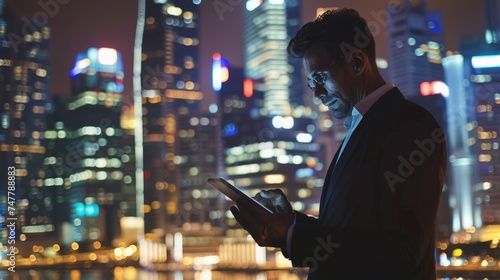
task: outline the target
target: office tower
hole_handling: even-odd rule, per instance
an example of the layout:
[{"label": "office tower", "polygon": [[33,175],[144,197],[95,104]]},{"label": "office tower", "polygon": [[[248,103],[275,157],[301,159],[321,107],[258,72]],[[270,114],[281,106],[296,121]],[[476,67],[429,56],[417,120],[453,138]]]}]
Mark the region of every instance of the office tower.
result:
[{"label": "office tower", "polygon": [[[253,82],[249,79],[245,79],[243,68],[232,67],[219,53],[213,54],[213,79],[214,89],[218,97],[217,113],[219,117],[220,124],[219,135],[221,142],[221,164],[220,177],[227,177],[227,171],[243,165],[239,162],[249,162],[255,157],[255,153],[252,155],[244,152],[243,147],[250,144],[257,143],[259,138],[259,132],[256,128],[255,123],[255,117],[262,105],[262,93],[253,91]],[[242,237],[247,234],[237,223],[228,210],[230,202],[228,202],[223,215],[229,217],[226,222],[226,235],[230,237]],[[240,187],[248,187],[248,183],[242,182],[242,180],[236,180],[235,184]],[[265,133],[261,133],[260,138],[265,137]],[[232,151],[238,151],[234,155]]]},{"label": "office tower", "polygon": [[[472,241],[488,241],[498,237],[500,226],[500,202],[497,198],[500,191],[499,159],[498,155],[499,143],[497,139],[497,134],[500,128],[500,123],[498,119],[500,99],[499,91],[500,73],[500,49],[499,44],[493,41],[493,32],[482,41],[461,41],[460,50],[463,57],[464,73],[467,106],[465,112],[468,118],[467,127],[468,135],[466,140],[470,150],[473,169],[471,173],[472,182],[464,192],[468,191],[468,195],[471,199],[470,206],[462,211],[470,211],[468,220],[463,221],[456,235],[458,239],[463,239],[467,233],[472,233]],[[498,1],[484,1],[487,33],[498,28]],[[465,208],[461,204],[456,207]]]},{"label": "office tower", "polygon": [[[3,190],[7,190],[7,181],[8,175],[6,167],[13,165],[13,158],[9,143],[11,142],[10,123],[11,89],[10,91],[12,77],[13,56],[7,36],[7,22],[10,15],[10,11],[6,10],[4,4],[4,0],[0,0],[0,61],[2,61],[2,65],[0,67],[0,87],[3,92],[0,96],[0,162],[2,162],[2,171],[0,174],[0,188]],[[8,231],[5,225],[6,220],[3,217],[7,217],[8,209],[8,193],[5,192],[0,194],[0,225],[2,229],[0,233],[0,243],[6,244],[8,236]],[[7,250],[0,250],[0,258],[4,259]]]},{"label": "office tower", "polygon": [[[473,158],[474,132],[473,128],[475,123],[474,108],[473,101],[468,94],[463,82],[465,77],[464,72],[464,56],[456,54],[443,58],[443,64],[445,75],[445,81],[449,88],[449,95],[446,99],[447,105],[447,117],[448,129],[447,136],[448,155],[450,164],[447,172],[450,184],[449,191],[449,205],[451,209],[451,230],[454,232],[464,231],[474,226],[474,203],[472,195],[472,190],[476,180],[474,171],[477,166]],[[448,223],[444,218],[443,222]]]},{"label": "office tower", "polygon": [[120,209],[124,216],[130,216],[135,217],[137,213],[136,208],[136,199],[135,160],[134,146],[135,142],[134,140],[135,136],[134,130],[136,123],[135,124],[134,107],[129,105],[127,106],[122,106],[122,114],[120,120],[120,126],[123,130],[123,155],[121,156],[123,175],[122,194],[123,198],[120,204]]},{"label": "office tower", "polygon": [[71,162],[75,163],[70,169],[68,178],[69,184],[70,222],[73,241],[92,241],[97,240],[109,245],[119,234],[119,215],[117,215],[119,208],[122,182],[124,178],[122,168],[122,155],[124,155],[123,136],[123,131],[120,126],[121,106],[121,93],[123,89],[123,68],[120,53],[114,49],[106,48],[91,48],[86,51],[77,55],[74,67],[71,71],[73,96],[66,105],[67,109],[64,127],[67,132],[67,150],[72,154],[65,155]]},{"label": "office tower", "polygon": [[245,77],[252,81],[254,94],[249,100],[263,96],[260,104],[251,101],[256,106],[250,110],[251,134],[247,135],[246,141],[225,151],[225,156],[231,158],[231,164],[225,166],[225,172],[228,177],[234,180],[236,184],[247,189],[252,194],[260,189],[273,188],[282,188],[299,209],[308,211],[311,207],[310,201],[317,201],[320,197],[313,197],[315,186],[321,186],[315,175],[321,166],[317,157],[318,145],[313,142],[317,133],[315,123],[317,115],[310,107],[311,98],[306,94],[301,59],[289,59],[285,49],[289,41],[301,27],[301,8],[300,1],[284,1],[276,0],[260,1],[248,0],[246,4],[244,24],[245,32]]},{"label": "office tower", "polygon": [[[49,80],[49,46],[51,31],[49,27],[28,25],[5,10],[0,21],[0,52],[1,58],[0,73],[1,77],[0,82],[2,88],[0,112],[2,123],[0,130],[0,157],[4,174],[0,175],[2,184],[6,184],[7,167],[14,167],[16,172],[15,206],[17,217],[16,225],[20,239],[29,241],[46,234],[50,235],[54,232],[52,200],[52,195],[49,189],[42,184],[45,176],[42,166],[45,152],[44,134],[46,127],[45,111],[51,110],[48,100]],[[5,9],[3,0],[0,4],[0,10]]]},{"label": "office tower", "polygon": [[474,104],[475,121],[472,127],[474,135],[470,140],[475,156],[475,162],[479,165],[477,170],[479,179],[471,190],[474,210],[473,226],[478,229],[477,237],[483,241],[493,238],[490,233],[493,227],[498,231],[500,220],[500,202],[497,198],[500,191],[500,159],[498,155],[499,143],[497,134],[500,129],[500,123],[498,119],[500,99],[499,91],[500,73],[500,63],[498,59],[500,52],[498,45],[481,43],[464,43],[462,46],[465,64],[465,76],[470,78],[468,92]]},{"label": "office tower", "polygon": [[485,17],[486,24],[485,39],[487,44],[500,44],[500,0],[483,0],[483,5]]},{"label": "office tower", "polygon": [[[179,0],[175,1],[155,0],[147,0],[146,5],[146,20],[144,30],[142,53],[142,84],[144,132],[144,194],[145,232],[154,232],[154,236],[162,238],[168,232],[175,232],[179,225],[178,198],[179,194],[178,181],[184,175],[179,173],[173,161],[176,155],[177,115],[196,111],[198,107],[198,100],[202,99],[203,95],[200,91],[198,58],[199,40],[198,36],[199,20],[198,5],[202,2],[197,0],[189,1]],[[166,185],[170,188],[156,188],[160,185]]]},{"label": "office tower", "polygon": [[218,120],[215,114],[209,113],[196,113],[178,116],[178,126],[177,145],[176,149],[177,153],[173,159],[179,171],[183,175],[178,184],[179,200],[179,216],[183,231],[185,235],[206,235],[211,236],[216,235],[220,236],[224,228],[225,212],[227,208],[219,191],[206,184],[206,178],[217,177],[219,167],[218,165],[220,154],[216,152],[219,150],[220,132]]},{"label": "office tower", "polygon": [[44,186],[51,189],[52,194],[53,220],[56,236],[56,240],[62,244],[67,244],[72,243],[70,221],[70,211],[71,207],[69,194],[71,193],[70,183],[68,177],[72,170],[79,163],[74,160],[76,151],[71,150],[69,144],[67,136],[68,132],[65,126],[65,122],[67,119],[67,111],[65,107],[69,99],[62,95],[52,97],[51,104],[52,110],[47,113],[47,127],[44,136],[46,144],[46,150],[43,168],[45,175],[44,182]]},{"label": "office tower", "polygon": [[289,41],[300,28],[301,20],[301,6],[299,1],[257,1],[251,0],[246,3],[247,10],[245,14],[245,76],[257,81],[255,89],[264,92],[263,114],[270,116],[276,115],[285,116],[291,116],[293,111],[298,110],[305,102],[304,86],[301,59],[289,59],[286,50]]},{"label": "office tower", "polygon": [[443,73],[441,62],[443,47],[443,37],[441,19],[440,14],[436,12],[427,12],[426,9],[425,1],[421,1],[417,4],[413,5],[410,0],[404,0],[403,3],[394,4],[387,6],[387,11],[390,17],[388,23],[389,47],[391,76],[392,80],[400,89],[407,98],[417,97],[421,95],[420,87],[422,82],[429,82],[443,79]]}]

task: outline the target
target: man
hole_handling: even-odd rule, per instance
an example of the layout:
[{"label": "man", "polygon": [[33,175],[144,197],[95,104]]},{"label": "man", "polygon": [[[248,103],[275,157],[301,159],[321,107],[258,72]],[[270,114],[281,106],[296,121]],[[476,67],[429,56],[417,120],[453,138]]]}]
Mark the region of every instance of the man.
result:
[{"label": "man", "polygon": [[435,279],[435,260],[434,255],[436,214],[445,174],[446,159],[444,133],[429,112],[406,99],[394,85],[385,82],[378,71],[375,60],[375,43],[365,21],[354,9],[342,9],[327,12],[314,21],[306,24],[289,43],[288,51],[291,56],[302,58],[312,92],[339,119],[346,118],[347,135],[329,167],[321,196],[319,217],[310,217],[293,210],[283,193],[279,190],[263,191],[255,197],[275,211],[270,215],[244,202],[239,201],[231,210],[238,221],[261,246],[279,247],[295,266],[309,267],[309,279]]}]

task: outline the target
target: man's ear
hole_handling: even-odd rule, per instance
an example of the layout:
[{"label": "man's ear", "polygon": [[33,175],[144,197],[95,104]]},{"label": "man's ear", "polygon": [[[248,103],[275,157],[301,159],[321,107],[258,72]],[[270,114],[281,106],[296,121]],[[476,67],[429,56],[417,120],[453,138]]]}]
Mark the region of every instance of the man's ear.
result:
[{"label": "man's ear", "polygon": [[359,75],[364,71],[365,67],[366,59],[364,55],[361,51],[357,50],[351,53],[351,64],[356,75]]}]

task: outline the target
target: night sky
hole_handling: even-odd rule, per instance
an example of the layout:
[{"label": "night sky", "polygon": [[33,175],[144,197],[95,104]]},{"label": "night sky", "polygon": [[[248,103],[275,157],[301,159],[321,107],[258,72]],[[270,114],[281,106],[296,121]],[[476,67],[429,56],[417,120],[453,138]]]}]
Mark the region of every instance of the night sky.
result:
[{"label": "night sky", "polygon": [[[137,6],[136,0],[6,0],[8,6],[19,16],[23,16],[32,21],[33,15],[45,11],[40,3],[51,3],[51,9],[48,14],[49,24],[52,28],[51,55],[51,80],[50,91],[51,95],[70,95],[70,84],[69,71],[73,66],[76,54],[84,51],[91,47],[110,47],[121,51],[125,70],[125,89],[124,94],[130,97],[132,93],[132,66]],[[201,55],[200,70],[202,89],[206,98],[205,105],[215,100],[215,94],[211,88],[211,54],[219,51],[232,65],[243,66],[243,13],[245,0],[203,0],[201,6],[201,24],[200,41]],[[482,36],[484,32],[484,21],[482,1],[458,0],[436,0],[426,1],[428,10],[438,10],[442,12],[445,35],[446,50],[458,51],[460,39],[475,35]],[[304,22],[313,20],[317,7],[349,7],[357,9],[366,20],[378,23],[381,29],[375,36],[378,56],[388,59],[387,35],[383,21],[376,18],[384,11],[387,2],[397,3],[402,0],[304,0],[303,16]],[[218,10],[214,7],[217,2],[236,3],[228,10]]]}]

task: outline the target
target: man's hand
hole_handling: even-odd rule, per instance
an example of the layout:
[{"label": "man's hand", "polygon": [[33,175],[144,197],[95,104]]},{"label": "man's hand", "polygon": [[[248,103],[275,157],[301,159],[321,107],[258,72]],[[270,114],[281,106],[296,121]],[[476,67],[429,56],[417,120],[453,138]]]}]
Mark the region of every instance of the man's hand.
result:
[{"label": "man's hand", "polygon": [[288,200],[282,190],[278,189],[273,189],[269,190],[265,190],[261,191],[254,196],[254,199],[275,213],[285,212],[288,213],[294,213],[293,209],[290,202]]},{"label": "man's hand", "polygon": [[247,202],[242,200],[237,202],[237,207],[233,206],[230,209],[233,214],[242,227],[250,233],[259,246],[278,247],[280,248],[286,246],[287,233],[290,226],[294,223],[295,218],[295,214],[292,209],[291,212],[285,211],[281,211],[274,213],[270,213]]}]

